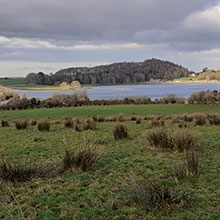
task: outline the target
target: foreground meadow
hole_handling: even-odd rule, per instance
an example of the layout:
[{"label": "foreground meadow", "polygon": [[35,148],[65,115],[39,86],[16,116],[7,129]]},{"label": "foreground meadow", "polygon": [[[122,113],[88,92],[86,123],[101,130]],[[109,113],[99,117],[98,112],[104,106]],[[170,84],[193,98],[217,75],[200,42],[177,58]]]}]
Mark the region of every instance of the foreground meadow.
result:
[{"label": "foreground meadow", "polygon": [[[46,109],[20,111],[0,112],[0,120],[8,120],[9,126],[0,127],[0,157],[1,161],[0,176],[0,219],[63,219],[67,220],[74,219],[161,219],[167,220],[180,219],[220,219],[220,142],[219,115],[212,116],[206,115],[168,116],[175,114],[202,112],[219,112],[218,106],[201,106],[179,105],[171,106],[154,105],[150,106],[123,106]],[[195,172],[185,172],[181,165],[187,161],[188,155],[185,151],[187,147],[182,151],[171,148],[167,145],[161,146],[153,146],[149,141],[149,134],[157,129],[169,132],[170,136],[176,131],[182,132],[186,131],[196,137],[196,154],[199,162],[193,168]],[[93,165],[87,169],[67,165],[67,152],[80,152],[81,149],[93,149],[98,155]],[[26,129],[17,130],[13,120],[22,118],[39,120],[45,118],[51,122],[49,131],[39,131],[36,124],[32,121]],[[79,118],[74,120],[80,122],[81,118],[86,118],[94,114],[98,117],[93,116],[94,126],[89,129],[83,129],[67,124],[69,118],[61,119],[64,115]],[[20,179],[15,175],[12,179],[13,167],[28,167],[31,171],[30,178],[24,177]],[[125,125],[128,135],[124,139],[114,138],[113,131],[116,125]],[[159,116],[155,117],[138,117],[140,116],[156,114],[167,115],[166,117]],[[143,186],[147,184],[152,187],[147,192]],[[7,161],[7,166],[2,169],[3,161]],[[173,168],[178,168],[178,173],[172,172]],[[118,116],[110,118],[111,114]],[[9,174],[4,176],[2,172]],[[215,118],[216,123],[212,123]],[[161,201],[156,198],[161,197]]]}]

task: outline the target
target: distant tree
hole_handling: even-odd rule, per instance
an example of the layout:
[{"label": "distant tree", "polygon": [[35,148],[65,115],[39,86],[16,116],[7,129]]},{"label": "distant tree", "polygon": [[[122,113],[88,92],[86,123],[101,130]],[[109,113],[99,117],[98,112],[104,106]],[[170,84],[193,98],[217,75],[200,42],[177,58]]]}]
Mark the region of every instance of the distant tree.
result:
[{"label": "distant tree", "polygon": [[208,72],[209,71],[208,67],[203,68],[203,71],[201,72]]}]

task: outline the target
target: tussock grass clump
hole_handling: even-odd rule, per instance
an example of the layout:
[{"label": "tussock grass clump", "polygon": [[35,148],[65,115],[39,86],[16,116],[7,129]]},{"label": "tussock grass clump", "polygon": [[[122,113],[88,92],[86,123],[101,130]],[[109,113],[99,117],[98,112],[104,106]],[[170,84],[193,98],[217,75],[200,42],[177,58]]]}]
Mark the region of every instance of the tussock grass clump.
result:
[{"label": "tussock grass clump", "polygon": [[189,203],[192,198],[192,197],[191,193],[187,191],[182,189],[178,189],[177,187],[173,186],[167,186],[163,184],[162,184],[155,180],[146,182],[142,182],[137,180],[133,177],[130,181],[130,185],[129,189],[131,196],[132,199],[143,208],[149,211],[167,211],[169,208],[177,206],[185,206]]},{"label": "tussock grass clump", "polygon": [[17,130],[27,129],[29,124],[30,123],[26,120],[15,120],[14,122]]},{"label": "tussock grass clump", "polygon": [[173,146],[171,141],[170,140],[170,135],[168,131],[162,128],[154,128],[149,131],[146,136],[147,140],[151,146],[163,148],[166,148],[173,149]]},{"label": "tussock grass clump", "polygon": [[39,122],[38,120],[37,127],[39,131],[49,131],[50,129],[50,122],[47,120],[40,120]]},{"label": "tussock grass clump", "polygon": [[182,153],[183,152],[195,151],[198,147],[198,143],[197,138],[193,135],[189,129],[183,128],[178,129],[174,131],[168,130],[166,130],[162,128],[154,128],[149,131],[146,137],[150,145],[153,146],[163,148],[167,148],[171,150],[175,150]]},{"label": "tussock grass clump", "polygon": [[77,123],[74,125],[75,131],[79,132],[83,131],[83,129],[82,125],[81,125]]},{"label": "tussock grass clump", "polygon": [[81,119],[77,118],[73,119],[73,127],[75,130],[75,131],[79,132],[83,131],[83,121]]},{"label": "tussock grass clump", "polygon": [[177,125],[179,126],[177,127],[182,128],[187,128],[187,124],[181,123]]},{"label": "tussock grass clump", "polygon": [[123,113],[120,113],[118,116],[117,121],[122,122],[126,121],[125,120],[125,117]]},{"label": "tussock grass clump", "polygon": [[96,123],[98,121],[98,117],[94,114],[92,117],[92,118]]},{"label": "tussock grass clump", "polygon": [[102,116],[101,116],[97,118],[97,121],[100,122],[105,122],[105,118]]},{"label": "tussock grass clump", "polygon": [[139,116],[136,120],[136,124],[140,124],[141,122],[141,118]]},{"label": "tussock grass clump", "polygon": [[177,183],[183,180],[187,177],[190,176],[194,176],[199,174],[199,164],[198,155],[194,152],[192,151],[187,154],[187,159],[185,163],[178,163],[172,166],[171,169],[171,174]]},{"label": "tussock grass clump", "polygon": [[199,172],[199,159],[197,154],[193,151],[189,152],[187,154],[187,163],[188,171],[190,175],[197,175]]},{"label": "tussock grass clump", "polygon": [[128,137],[128,131],[126,126],[122,124],[119,124],[115,126],[113,132],[115,141],[116,140],[120,140],[129,138]]},{"label": "tussock grass clump", "polygon": [[8,121],[4,120],[1,120],[1,126],[4,127],[9,127],[10,126]]},{"label": "tussock grass clump", "polygon": [[66,128],[73,128],[74,126],[74,122],[73,118],[69,117],[64,117],[63,120],[63,126]]},{"label": "tussock grass clump", "polygon": [[220,124],[220,117],[216,115],[213,115],[209,117],[208,120],[210,125],[212,125],[219,126]]},{"label": "tussock grass clump", "polygon": [[95,147],[89,147],[76,151],[71,150],[66,148],[64,153],[63,160],[63,166],[65,170],[70,169],[76,169],[81,171],[86,172],[93,168],[93,166],[97,163],[99,159],[99,155]]},{"label": "tussock grass clump", "polygon": [[88,120],[84,121],[83,125],[83,129],[86,130],[95,130],[96,128],[96,122],[94,120],[86,119]]},{"label": "tussock grass clump", "polygon": [[178,118],[174,118],[171,123],[172,124],[176,124],[181,122]]},{"label": "tussock grass clump", "polygon": [[132,115],[130,119],[132,121],[136,121],[137,120],[137,116],[136,115]]},{"label": "tussock grass clump", "polygon": [[175,165],[171,166],[170,170],[172,177],[176,180],[174,181],[179,182],[185,179],[187,175],[187,165],[184,163],[176,163],[178,164],[173,164]]},{"label": "tussock grass clump", "polygon": [[183,120],[186,122],[192,122],[193,120],[193,116],[192,115],[188,115],[186,114],[183,116]]},{"label": "tussock grass clump", "polygon": [[197,149],[198,147],[198,142],[196,137],[192,134],[191,130],[184,128],[180,129],[178,129],[172,133],[171,138],[170,138],[172,143],[173,149],[178,151],[179,152],[184,152],[193,151]]},{"label": "tussock grass clump", "polygon": [[79,132],[87,130],[95,130],[96,128],[96,123],[93,119],[81,120],[76,119],[74,120],[73,121],[73,125],[72,125],[75,130],[75,131]]},{"label": "tussock grass clump", "polygon": [[59,175],[63,172],[63,168],[59,165],[55,163],[51,163],[32,164],[30,163],[26,164],[16,163],[12,163],[7,160],[1,160],[0,163],[0,180],[4,181],[5,182],[13,182],[11,183],[20,182],[25,182],[30,180],[33,178],[50,178],[55,177]]},{"label": "tussock grass clump", "polygon": [[199,115],[195,115],[195,125],[198,126],[202,126],[206,125],[207,121],[205,120],[207,119],[206,115],[201,115],[203,114]]},{"label": "tussock grass clump", "polygon": [[35,126],[37,123],[37,121],[32,119],[30,122],[31,127],[32,126]]},{"label": "tussock grass clump", "polygon": [[16,163],[12,163],[6,160],[1,160],[0,163],[0,179],[5,182],[22,182],[30,180],[32,176],[35,171],[32,166],[26,166]]},{"label": "tussock grass clump", "polygon": [[164,120],[152,120],[151,125],[152,128],[159,127],[163,127],[165,124]]}]

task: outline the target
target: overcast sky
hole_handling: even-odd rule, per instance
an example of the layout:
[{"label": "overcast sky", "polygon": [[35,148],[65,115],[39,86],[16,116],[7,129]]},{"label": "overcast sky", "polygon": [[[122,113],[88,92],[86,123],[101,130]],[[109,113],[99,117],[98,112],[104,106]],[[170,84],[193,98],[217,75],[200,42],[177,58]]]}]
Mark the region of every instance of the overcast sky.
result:
[{"label": "overcast sky", "polygon": [[42,71],[47,73],[54,72],[62,68],[74,66],[90,66],[107,63],[126,61],[142,61],[153,57],[174,62],[182,65],[193,71],[201,71],[203,67],[209,67],[211,69],[220,69],[220,1],[208,0],[86,0],[0,0],[0,76],[24,76],[30,72],[37,72]]}]

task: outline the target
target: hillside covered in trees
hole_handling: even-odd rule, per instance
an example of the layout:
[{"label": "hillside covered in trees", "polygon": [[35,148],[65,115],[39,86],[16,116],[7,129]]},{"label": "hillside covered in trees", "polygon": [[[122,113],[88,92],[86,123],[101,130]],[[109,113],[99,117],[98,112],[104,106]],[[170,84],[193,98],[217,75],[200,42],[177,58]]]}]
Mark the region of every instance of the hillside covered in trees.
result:
[{"label": "hillside covered in trees", "polygon": [[129,84],[135,84],[147,82],[151,79],[170,80],[177,78],[189,76],[189,71],[183,67],[167,61],[163,61],[156,59],[150,59],[143,62],[129,62],[115,63],[108,65],[103,65],[89,68],[87,67],[81,67],[69,68],[60,70],[54,74],[47,75],[41,72],[39,73],[30,73],[26,76],[26,80],[32,84],[47,85],[57,85],[63,82],[71,83],[73,81],[78,81],[82,84],[103,85]]}]

